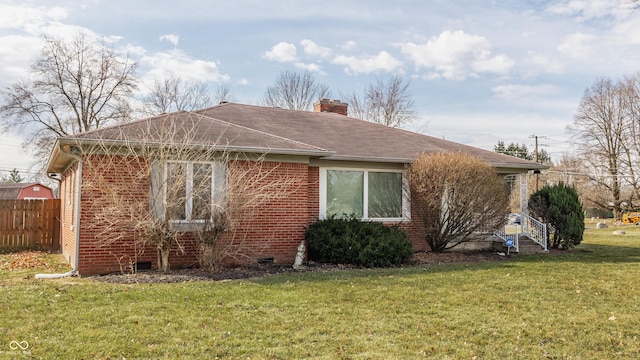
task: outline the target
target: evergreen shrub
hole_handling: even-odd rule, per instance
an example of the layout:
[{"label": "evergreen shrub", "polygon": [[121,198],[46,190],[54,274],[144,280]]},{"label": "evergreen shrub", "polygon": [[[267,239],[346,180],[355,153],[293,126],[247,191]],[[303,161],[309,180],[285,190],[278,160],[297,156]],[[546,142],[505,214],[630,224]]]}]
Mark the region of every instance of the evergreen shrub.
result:
[{"label": "evergreen shrub", "polygon": [[354,217],[341,218],[331,217],[317,221],[308,227],[305,235],[308,245],[308,254],[310,260],[328,263],[343,264],[353,264],[368,267],[384,267],[400,265],[408,261],[413,253],[413,249],[406,233],[397,226],[386,226],[378,222],[362,221]]}]

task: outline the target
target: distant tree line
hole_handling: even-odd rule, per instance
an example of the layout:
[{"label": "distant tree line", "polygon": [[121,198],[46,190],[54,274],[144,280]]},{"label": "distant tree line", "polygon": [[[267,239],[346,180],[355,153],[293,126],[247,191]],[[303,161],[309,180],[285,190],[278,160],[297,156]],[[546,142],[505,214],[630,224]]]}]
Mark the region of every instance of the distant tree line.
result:
[{"label": "distant tree line", "polygon": [[532,161],[536,160],[541,163],[550,163],[551,159],[550,155],[543,149],[539,149],[536,156],[535,150],[530,152],[524,142],[521,146],[519,143],[513,143],[513,142],[506,146],[503,141],[499,141],[497,145],[494,146],[494,151],[497,152]]}]

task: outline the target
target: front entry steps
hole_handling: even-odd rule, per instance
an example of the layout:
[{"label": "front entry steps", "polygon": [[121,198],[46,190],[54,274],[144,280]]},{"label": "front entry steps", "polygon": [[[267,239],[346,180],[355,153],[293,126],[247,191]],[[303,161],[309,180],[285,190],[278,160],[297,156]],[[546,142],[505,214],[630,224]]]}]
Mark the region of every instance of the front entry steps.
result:
[{"label": "front entry steps", "polygon": [[[516,253],[524,255],[544,254],[549,252],[548,250],[544,250],[544,247],[535,242],[531,239],[525,236],[520,235],[519,240],[519,248],[517,252],[514,246],[508,251],[511,253]],[[496,250],[506,253],[508,249],[504,241],[497,242],[497,246]]]}]

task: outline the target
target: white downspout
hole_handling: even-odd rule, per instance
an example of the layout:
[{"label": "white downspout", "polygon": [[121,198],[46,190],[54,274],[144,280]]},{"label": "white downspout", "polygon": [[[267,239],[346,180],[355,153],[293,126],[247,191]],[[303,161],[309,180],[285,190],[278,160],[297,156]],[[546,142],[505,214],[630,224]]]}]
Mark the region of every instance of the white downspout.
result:
[{"label": "white downspout", "polygon": [[75,212],[75,231],[76,229],[75,238],[75,255],[74,268],[69,272],[58,274],[36,274],[35,279],[57,279],[76,275],[78,271],[79,262],[80,240],[80,216],[82,169],[82,160],[80,156],[64,151],[61,145],[59,150],[63,152],[76,160],[78,165],[78,168],[76,184],[76,197],[75,201],[77,205],[74,210]]}]

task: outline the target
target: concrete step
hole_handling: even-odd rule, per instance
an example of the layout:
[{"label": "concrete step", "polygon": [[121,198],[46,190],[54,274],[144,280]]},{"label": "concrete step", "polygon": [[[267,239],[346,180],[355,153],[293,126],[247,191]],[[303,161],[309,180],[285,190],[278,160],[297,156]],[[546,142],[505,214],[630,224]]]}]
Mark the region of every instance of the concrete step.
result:
[{"label": "concrete step", "polygon": [[[519,240],[519,249],[518,253],[523,255],[538,254],[545,253],[544,248],[540,245],[536,243],[528,237],[521,237]],[[501,251],[506,252],[507,248],[502,241]],[[516,248],[511,248],[510,252],[514,253]]]}]

